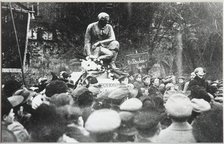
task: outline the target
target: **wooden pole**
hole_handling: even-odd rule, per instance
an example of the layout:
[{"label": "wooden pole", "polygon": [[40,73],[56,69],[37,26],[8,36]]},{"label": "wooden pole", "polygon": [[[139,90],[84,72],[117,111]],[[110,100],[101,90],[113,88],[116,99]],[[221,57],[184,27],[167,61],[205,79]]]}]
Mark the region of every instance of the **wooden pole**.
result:
[{"label": "wooden pole", "polygon": [[28,43],[28,35],[30,24],[30,18],[31,14],[29,12],[28,14],[27,26],[26,37],[25,47],[24,56],[23,65],[23,69],[25,69],[26,65],[26,58]]},{"label": "wooden pole", "polygon": [[23,67],[22,59],[20,50],[19,41],[18,40],[16,28],[14,18],[12,10],[12,6],[10,1],[9,5],[10,7],[10,11],[12,19],[13,26],[15,34],[15,35],[17,46],[18,51],[20,60],[21,68],[23,83],[23,85],[26,86],[24,74]]}]

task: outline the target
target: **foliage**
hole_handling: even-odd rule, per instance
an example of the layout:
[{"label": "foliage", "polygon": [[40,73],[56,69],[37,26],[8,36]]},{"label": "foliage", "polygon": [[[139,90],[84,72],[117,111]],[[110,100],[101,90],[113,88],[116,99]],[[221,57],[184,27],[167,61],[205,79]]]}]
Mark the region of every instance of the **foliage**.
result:
[{"label": "foliage", "polygon": [[[202,66],[210,70],[214,71],[214,67],[218,67],[215,75],[221,78],[222,76],[222,29],[222,14],[223,8],[221,3],[208,2],[204,3],[178,3],[174,2],[172,3],[65,3],[59,4],[62,10],[61,19],[59,16],[53,25],[60,29],[65,37],[63,41],[67,39],[66,43],[71,43],[70,47],[76,48],[77,51],[82,51],[85,30],[88,24],[97,20],[97,14],[102,11],[108,12],[111,17],[111,23],[114,27],[117,39],[120,43],[121,47],[117,63],[122,66],[126,65],[125,55],[137,52],[148,52],[151,56],[149,67],[155,63],[159,63],[165,67],[166,67],[166,74],[177,72],[176,65],[177,40],[176,36],[178,32],[182,34],[183,64],[184,73],[189,73],[198,66]],[[68,48],[68,52],[64,55],[71,54]]]},{"label": "foliage", "polygon": [[[177,49],[182,49],[183,67],[183,74],[190,74],[196,67],[201,66],[206,68],[210,79],[222,79],[222,52],[223,30],[222,26],[223,16],[223,7],[222,3],[215,2],[191,3],[170,2],[168,3],[40,3],[40,15],[38,21],[44,22],[49,24],[48,27],[54,31],[54,41],[48,44],[53,50],[51,54],[45,54],[45,62],[49,61],[48,69],[53,70],[55,65],[59,65],[61,60],[65,67],[69,67],[69,59],[75,59],[75,54],[83,51],[84,39],[84,35],[87,25],[92,22],[97,21],[97,17],[98,13],[104,11],[110,14],[111,19],[110,22],[114,28],[117,40],[120,42],[120,50],[118,55],[117,64],[120,67],[125,67],[127,64],[125,56],[132,53],[139,52],[148,52],[150,56],[147,70],[149,69],[155,64],[159,64],[165,72],[165,75],[177,73]],[[177,40],[177,34],[181,34],[182,38],[182,46],[177,45],[181,42]],[[43,66],[43,72],[47,69]]]}]

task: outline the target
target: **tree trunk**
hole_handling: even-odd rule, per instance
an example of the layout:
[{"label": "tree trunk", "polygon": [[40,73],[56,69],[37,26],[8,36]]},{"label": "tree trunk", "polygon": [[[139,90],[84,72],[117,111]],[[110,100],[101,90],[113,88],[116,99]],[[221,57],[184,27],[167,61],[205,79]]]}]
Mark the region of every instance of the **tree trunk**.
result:
[{"label": "tree trunk", "polygon": [[182,33],[179,31],[176,36],[177,40],[177,54],[176,52],[177,56],[176,55],[177,58],[176,63],[177,67],[177,71],[178,77],[182,75],[183,71],[182,62],[182,53],[183,49],[182,38]]}]

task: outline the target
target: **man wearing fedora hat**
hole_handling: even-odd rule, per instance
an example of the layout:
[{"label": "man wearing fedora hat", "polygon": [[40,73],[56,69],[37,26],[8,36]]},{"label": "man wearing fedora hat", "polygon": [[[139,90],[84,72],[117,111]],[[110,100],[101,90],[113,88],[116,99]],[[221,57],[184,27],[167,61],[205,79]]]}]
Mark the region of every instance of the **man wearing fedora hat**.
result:
[{"label": "man wearing fedora hat", "polygon": [[116,61],[117,56],[119,48],[119,42],[117,41],[116,40],[113,28],[109,23],[108,25],[109,20],[109,16],[107,13],[103,12],[101,12],[98,16],[98,21],[93,23],[89,24],[86,30],[85,37],[85,44],[84,48],[87,55],[88,56],[95,58],[96,58],[100,59],[98,60],[111,59],[111,63],[110,64],[112,68],[116,69],[115,61]]}]

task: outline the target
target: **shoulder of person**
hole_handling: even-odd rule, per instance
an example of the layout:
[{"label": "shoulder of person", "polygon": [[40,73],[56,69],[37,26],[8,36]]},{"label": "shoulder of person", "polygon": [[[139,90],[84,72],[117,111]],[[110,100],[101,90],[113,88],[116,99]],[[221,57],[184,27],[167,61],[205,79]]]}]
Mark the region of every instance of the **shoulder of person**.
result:
[{"label": "shoulder of person", "polygon": [[16,121],[14,122],[10,125],[9,124],[8,129],[12,131],[15,135],[17,138],[18,142],[25,142],[29,141],[30,137],[29,133],[27,131],[22,124]]},{"label": "shoulder of person", "polygon": [[165,129],[161,130],[161,132],[159,134],[158,139],[157,137],[157,142],[166,142],[167,140],[168,139],[169,139],[170,134],[168,130],[166,129]]},{"label": "shoulder of person", "polygon": [[106,26],[113,29],[112,25],[111,24],[107,24]]},{"label": "shoulder of person", "polygon": [[97,25],[97,22],[92,22],[94,23],[90,23],[87,27],[88,28],[92,28],[92,27]]}]

